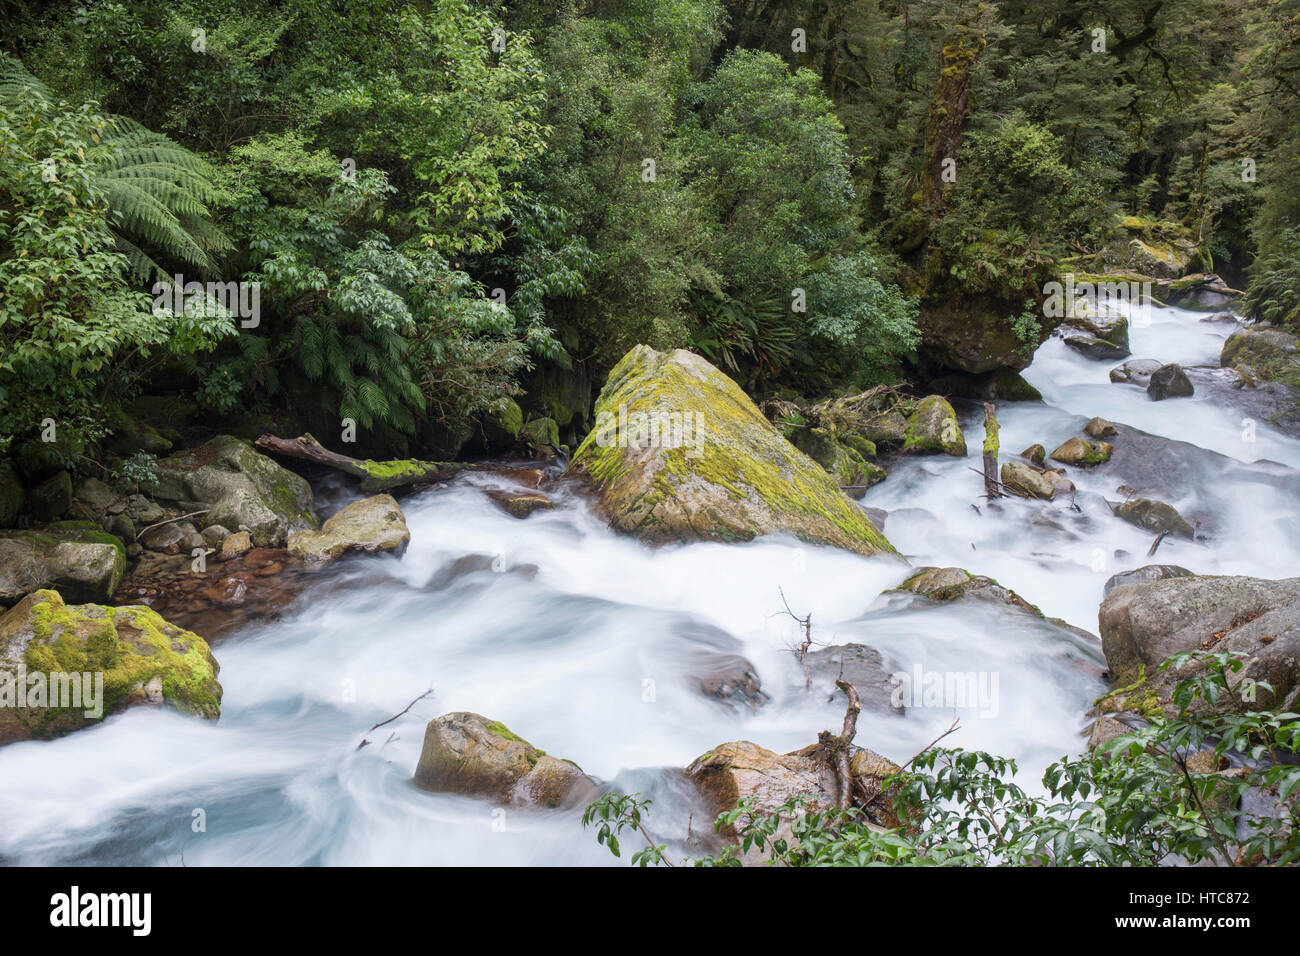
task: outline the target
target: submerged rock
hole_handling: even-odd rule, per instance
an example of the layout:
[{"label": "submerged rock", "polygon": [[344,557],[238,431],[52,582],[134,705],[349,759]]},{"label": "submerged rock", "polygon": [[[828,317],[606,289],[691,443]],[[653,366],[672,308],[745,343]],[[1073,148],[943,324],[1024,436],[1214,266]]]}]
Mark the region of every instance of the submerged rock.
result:
[{"label": "submerged rock", "polygon": [[[1103,710],[1133,709],[1147,714],[1160,710],[1171,713],[1170,692],[1179,681],[1198,673],[1198,665],[1162,672],[1155,670],[1161,662],[1176,653],[1206,650],[1216,653],[1239,652],[1246,656],[1242,670],[1229,673],[1228,682],[1237,700],[1223,700],[1219,708],[1294,710],[1300,702],[1300,578],[1271,580],[1240,576],[1206,576],[1196,575],[1125,584],[1114,588],[1104,599],[1099,610],[1100,631],[1107,663],[1117,690],[1099,703]],[[1274,689],[1271,693],[1257,682],[1266,682]]]},{"label": "submerged rock", "polygon": [[1102,334],[1089,328],[1078,328],[1076,320],[1071,320],[1071,325],[1062,327],[1061,331],[1065,344],[1072,349],[1090,358],[1101,360],[1126,358],[1131,354],[1128,343],[1128,328],[1126,319],[1119,319],[1114,328],[1107,330],[1111,334]]},{"label": "submerged rock", "polygon": [[574,455],[570,470],[589,479],[598,494],[598,507],[613,527],[652,543],[699,540],[746,541],[763,534],[785,532],[810,543],[831,545],[865,555],[895,554],[893,547],[818,464],[789,444],[734,382],[702,358],[684,350],[665,353],[637,345],[614,367],[596,405],[598,423]]},{"label": "submerged rock", "polygon": [[1172,565],[1150,565],[1119,573],[1109,578],[1103,587],[1103,598],[1116,588],[1125,585],[1172,578],[1193,576],[1193,572],[1180,566]]},{"label": "submerged rock", "polygon": [[1146,388],[1152,374],[1164,365],[1157,360],[1149,359],[1139,359],[1129,361],[1111,370],[1109,374],[1110,380],[1115,383],[1131,384]]},{"label": "submerged rock", "polygon": [[349,551],[367,553],[386,552],[401,556],[411,539],[401,508],[391,495],[381,494],[350,503],[325,521],[320,531],[303,531],[290,534],[288,541],[289,553],[313,565],[328,564]]},{"label": "submerged rock", "polygon": [[107,533],[82,530],[60,531],[0,531],[0,605],[12,604],[31,592],[48,588],[56,589],[73,602],[103,602],[109,600],[124,574],[126,565],[125,547],[119,539]]},{"label": "submerged rock", "polygon": [[[0,617],[0,702],[6,693],[24,692],[16,683],[24,674],[27,678],[26,707],[12,700],[0,708],[0,745],[28,739],[49,740],[100,722],[102,718],[133,706],[169,704],[184,712],[211,719],[218,718],[222,689],[216,678],[219,668],[203,638],[173,625],[147,607],[108,607],[92,604],[70,606],[53,590],[40,590],[28,596]],[[60,683],[56,675],[102,675],[102,698],[93,709],[102,708],[102,714],[87,716],[87,689],[83,687],[81,700],[49,696],[38,706],[31,706],[31,676],[45,674],[44,684],[53,689]]]},{"label": "submerged rock", "polygon": [[918,569],[906,578],[895,590],[910,592],[934,601],[947,602],[969,597],[996,602],[1027,611],[1039,617],[1043,616],[1040,610],[1010,589],[1003,587],[995,580],[986,576],[972,574],[964,569],[955,567],[927,567]]},{"label": "submerged rock", "polygon": [[415,784],[426,790],[486,797],[502,802],[551,808],[574,806],[588,802],[597,795],[597,787],[576,764],[547,755],[500,723],[469,712],[454,712],[436,718],[427,724],[423,747],[414,776]]},{"label": "submerged rock", "polygon": [[1133,498],[1113,506],[1112,510],[1116,516],[1132,524],[1154,533],[1167,533],[1189,539],[1194,539],[1194,528],[1172,506],[1157,500],[1145,498]]},{"label": "submerged rock", "polygon": [[806,656],[805,662],[813,682],[813,690],[841,700],[847,699],[843,691],[836,686],[835,680],[842,679],[853,685],[858,693],[863,711],[884,714],[903,714],[905,709],[901,703],[895,703],[895,686],[879,652],[874,648],[856,643],[810,649]]},{"label": "submerged rock", "polygon": [[487,491],[487,496],[508,514],[519,519],[526,519],[538,510],[552,510],[556,507],[552,499],[540,494],[519,494],[497,489]]},{"label": "submerged rock", "polygon": [[1176,363],[1169,363],[1152,372],[1149,378],[1146,390],[1152,401],[1158,401],[1173,397],[1191,397],[1194,393],[1194,388],[1185,371]]},{"label": "submerged rock", "polygon": [[152,495],[154,499],[187,512],[206,508],[205,523],[247,529],[258,547],[283,546],[290,530],[316,529],[311,488],[306,481],[255,450],[248,443],[228,435],[215,437],[203,445],[160,460],[157,464],[158,483]]}]

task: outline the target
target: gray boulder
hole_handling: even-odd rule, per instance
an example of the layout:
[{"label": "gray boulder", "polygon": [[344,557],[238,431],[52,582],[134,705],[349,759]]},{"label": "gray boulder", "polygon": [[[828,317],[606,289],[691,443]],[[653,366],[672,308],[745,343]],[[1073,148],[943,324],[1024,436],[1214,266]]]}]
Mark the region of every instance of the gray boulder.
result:
[{"label": "gray boulder", "polygon": [[1194,394],[1194,387],[1184,370],[1176,363],[1170,363],[1159,368],[1150,375],[1146,390],[1152,401],[1158,401],[1173,397],[1189,397]]},{"label": "gray boulder", "polygon": [[125,572],[126,558],[122,542],[106,532],[79,531],[13,531],[0,533],[0,605],[12,605],[34,590],[55,589],[71,603],[108,603]]},{"label": "gray boulder", "polygon": [[1134,359],[1126,362],[1110,371],[1109,376],[1110,380],[1115,383],[1132,384],[1145,388],[1152,374],[1164,364],[1154,359]]},{"label": "gray boulder", "polygon": [[[1174,654],[1207,649],[1217,653],[1239,652],[1245,655],[1243,669],[1228,676],[1236,701],[1220,700],[1218,708],[1294,709],[1300,699],[1300,578],[1271,580],[1240,576],[1182,576],[1116,586],[1103,600],[1098,614],[1104,654],[1114,683],[1121,689],[1112,698],[1113,709],[1170,710],[1169,695],[1176,682],[1198,672],[1195,665],[1179,671],[1156,672],[1160,663]],[[1266,681],[1274,692],[1255,685]]]},{"label": "gray boulder", "polygon": [[311,488],[306,481],[255,450],[248,443],[230,436],[218,436],[198,448],[187,450],[159,461],[157,465],[159,480],[152,497],[181,511],[208,510],[202,521],[207,525],[217,524],[230,528],[247,527],[258,547],[282,547],[290,530],[316,529]]}]

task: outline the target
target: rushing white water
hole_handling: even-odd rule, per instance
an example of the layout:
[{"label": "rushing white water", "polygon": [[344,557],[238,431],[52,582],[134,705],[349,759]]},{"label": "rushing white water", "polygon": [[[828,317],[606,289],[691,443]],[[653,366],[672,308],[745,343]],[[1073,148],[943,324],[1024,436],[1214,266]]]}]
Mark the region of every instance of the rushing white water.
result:
[{"label": "rushing white water", "polygon": [[[12,745],[0,751],[0,857],[10,863],[277,864],[567,864],[615,862],[567,812],[500,811],[487,801],[422,792],[411,784],[426,721],[449,710],[476,710],[598,777],[655,798],[654,824],[664,836],[681,836],[691,805],[679,778],[659,768],[682,767],[718,743],[745,738],[781,752],[813,743],[819,730],[838,727],[843,707],[807,692],[791,650],[799,629],[783,608],[811,614],[820,643],[862,642],[880,649],[890,670],[973,673],[997,681],[995,697],[957,711],[964,727],[945,743],[1015,756],[1029,774],[1080,746],[1086,708],[1101,689],[1097,643],[999,606],[967,603],[926,607],[880,595],[907,573],[898,565],[780,539],[651,549],[610,533],[571,493],[557,492],[557,509],[519,522],[496,509],[482,491],[505,480],[478,474],[403,502],[413,539],[405,557],[357,559],[344,577],[307,592],[294,611],[273,622],[253,623],[215,646],[226,696],[215,725],[164,711],[135,710],[58,741]],[[1039,441],[1051,449],[1095,414],[1221,453],[1239,461],[1224,487],[1224,459],[1158,451],[1171,504],[1206,511],[1212,530],[1201,543],[1165,541],[1157,559],[1201,570],[1276,576],[1300,573],[1299,535],[1278,531],[1296,521],[1296,488],[1278,468],[1248,466],[1259,457],[1300,466],[1300,444],[1258,426],[1255,443],[1243,442],[1240,416],[1205,396],[1152,403],[1141,389],[1108,382],[1109,363],[1091,362],[1052,340],[1043,346],[1027,375],[1046,400],[999,408],[1005,453]],[[890,511],[884,530],[914,564],[959,565],[993,577],[1069,623],[1094,631],[1102,586],[1109,574],[1145,563],[1151,536],[1112,517],[1104,502],[1131,473],[1150,483],[1136,451],[1090,473],[1073,469],[1079,512],[1066,501],[984,503],[977,474],[982,428],[970,417],[967,459],[902,459],[862,503]],[[1199,314],[1160,309],[1131,329],[1134,356],[1213,365],[1229,325],[1200,323]],[[729,708],[698,693],[689,680],[700,648],[737,651],[752,661],[771,700],[756,711]],[[901,762],[937,736],[954,718],[953,707],[911,706],[904,717],[863,713],[857,740]],[[370,731],[430,687],[434,691],[397,720]]]}]

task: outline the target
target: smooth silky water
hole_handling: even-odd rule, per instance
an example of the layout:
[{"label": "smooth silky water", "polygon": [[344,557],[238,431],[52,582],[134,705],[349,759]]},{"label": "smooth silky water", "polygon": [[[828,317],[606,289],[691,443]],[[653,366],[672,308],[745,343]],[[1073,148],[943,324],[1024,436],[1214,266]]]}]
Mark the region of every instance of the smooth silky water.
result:
[{"label": "smooth silky water", "polygon": [[[1047,763],[1083,747],[1086,709],[1103,688],[1099,645],[1001,606],[976,602],[926,607],[880,594],[906,576],[904,566],[786,540],[649,548],[609,532],[576,495],[558,490],[556,509],[519,522],[498,510],[482,492],[504,481],[479,474],[403,501],[413,540],[405,556],[357,559],[342,578],[310,590],[281,619],[251,623],[215,646],[225,694],[219,723],[139,708],[59,741],[15,744],[0,750],[0,859],[16,864],[617,864],[569,812],[499,809],[487,801],[423,792],[411,784],[426,722],[440,713],[467,709],[498,720],[549,753],[574,760],[590,774],[655,798],[650,828],[667,839],[706,827],[680,778],[670,773],[720,743],[746,738],[779,752],[802,747],[841,723],[843,704],[807,694],[793,653],[800,629],[783,608],[811,616],[818,643],[866,642],[882,652],[890,671],[961,672],[997,679],[994,706],[912,706],[904,717],[863,713],[857,741],[902,762],[960,718],[962,727],[944,743],[1016,757],[1030,786]],[[1158,560],[1203,572],[1281,577],[1300,574],[1295,473],[1256,459],[1300,467],[1300,445],[1259,423],[1250,442],[1240,414],[1209,395],[1151,403],[1143,389],[1108,382],[1110,363],[1087,360],[1053,339],[1042,345],[1025,377],[1043,393],[1044,403],[1004,403],[998,409],[1004,458],[1037,441],[1051,450],[1095,415],[1219,453],[1175,455],[1162,479],[1174,493],[1151,493],[1181,507],[1209,505],[1214,521],[1203,542],[1163,541],[1155,559],[1145,557],[1153,536],[1113,517],[1106,504],[1128,480],[1123,462],[1069,474],[1080,488],[1074,502],[984,501],[978,474],[982,426],[975,408],[962,415],[969,456],[901,459],[862,504],[889,511],[885,532],[913,564],[955,565],[992,576],[1053,616],[1095,633],[1103,584],[1112,573]],[[1132,356],[1212,366],[1232,326],[1176,309],[1137,309],[1131,331]],[[728,708],[691,687],[692,660],[701,647],[735,650],[753,661],[770,701],[755,712]],[[370,731],[433,687],[405,716]]]}]

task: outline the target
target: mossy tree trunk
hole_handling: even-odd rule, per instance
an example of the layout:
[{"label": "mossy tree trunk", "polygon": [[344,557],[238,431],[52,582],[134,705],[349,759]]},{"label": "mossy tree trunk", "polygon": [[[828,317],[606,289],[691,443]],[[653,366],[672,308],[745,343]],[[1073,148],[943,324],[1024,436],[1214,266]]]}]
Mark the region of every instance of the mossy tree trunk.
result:
[{"label": "mossy tree trunk", "polygon": [[999,440],[998,436],[999,426],[994,413],[995,405],[987,401],[984,405],[985,416],[984,421],[985,436],[983,446],[983,469],[986,497],[992,499],[1004,496],[998,476]]}]

